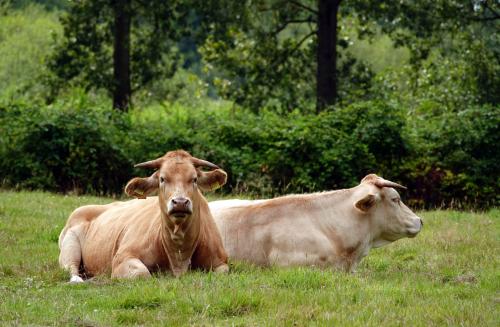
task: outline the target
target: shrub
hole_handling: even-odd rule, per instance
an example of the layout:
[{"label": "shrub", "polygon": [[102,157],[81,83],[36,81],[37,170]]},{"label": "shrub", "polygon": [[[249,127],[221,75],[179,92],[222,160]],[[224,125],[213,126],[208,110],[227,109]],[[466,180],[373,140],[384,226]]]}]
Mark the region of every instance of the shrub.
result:
[{"label": "shrub", "polygon": [[421,113],[421,117],[414,123],[413,132],[414,153],[404,169],[407,183],[410,187],[410,195],[415,203],[425,207],[438,206],[454,206],[458,207],[469,206],[481,207],[498,206],[500,199],[500,172],[498,168],[498,159],[500,155],[500,107],[486,105],[471,107],[458,112],[449,112],[442,114],[435,114],[436,110],[431,107],[425,109],[432,114]]},{"label": "shrub", "polygon": [[498,205],[500,180],[498,172],[500,111],[496,106],[476,106],[464,110],[443,113],[431,102],[421,105],[412,116],[405,115],[405,109],[378,101],[361,102],[318,115],[293,112],[284,116],[264,110],[257,114],[244,110],[235,110],[225,103],[208,102],[204,109],[167,104],[119,114],[83,96],[48,107],[21,104],[0,107],[0,170],[4,186],[38,188],[65,192],[73,190],[96,193],[120,193],[127,180],[135,175],[145,175],[151,173],[132,169],[133,163],[154,159],[167,151],[182,148],[199,157],[216,163],[228,172],[228,186],[224,188],[225,192],[247,192],[262,197],[295,192],[307,192],[356,186],[367,173],[375,173],[408,186],[407,196],[412,205],[427,207],[441,206],[484,207]]},{"label": "shrub", "polygon": [[[163,149],[184,148],[197,155],[221,164],[229,174],[228,182],[233,191],[257,193],[261,195],[273,195],[287,192],[299,192],[329,189],[356,185],[368,172],[380,172],[399,160],[401,155],[398,151],[405,146],[401,136],[403,117],[398,110],[376,103],[369,102],[347,107],[336,112],[326,112],[320,115],[306,115],[296,112],[284,116],[264,110],[258,115],[244,110],[234,111],[229,108],[219,108],[207,110],[191,110],[184,108],[165,108],[133,114],[133,148],[134,157],[139,160],[160,156]],[[145,157],[140,158],[140,153],[147,153]]]},{"label": "shrub", "polygon": [[4,185],[13,187],[36,188],[65,192],[69,191],[103,193],[119,193],[130,176],[131,168],[131,162],[125,155],[118,141],[120,132],[113,127],[114,120],[121,118],[112,116],[105,112],[87,111],[76,109],[45,108],[45,110],[31,107],[15,106],[8,108],[0,108],[0,123],[9,128],[2,128],[3,140],[0,149],[1,156],[0,169]]}]

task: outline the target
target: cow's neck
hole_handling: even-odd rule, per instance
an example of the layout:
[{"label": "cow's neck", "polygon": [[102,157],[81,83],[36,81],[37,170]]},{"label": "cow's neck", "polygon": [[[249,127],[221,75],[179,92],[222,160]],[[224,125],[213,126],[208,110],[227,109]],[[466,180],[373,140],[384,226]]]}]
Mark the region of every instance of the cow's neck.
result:
[{"label": "cow's neck", "polygon": [[310,216],[316,218],[319,225],[324,225],[337,228],[350,228],[356,222],[351,219],[352,213],[352,207],[349,200],[352,195],[351,189],[342,189],[344,190],[339,190],[320,193],[316,196],[312,198],[310,208],[307,208],[306,212],[310,213]]},{"label": "cow's neck", "polygon": [[178,225],[174,224],[167,215],[162,213],[161,240],[164,251],[169,260],[172,271],[175,276],[179,276],[188,270],[191,263],[191,258],[195,250],[199,240],[200,230],[200,214],[199,206],[193,208],[193,213],[190,218]]},{"label": "cow's neck", "polygon": [[309,216],[317,219],[316,226],[319,226],[328,237],[334,241],[338,255],[346,258],[346,262],[349,266],[346,270],[351,270],[362,257],[366,256],[371,246],[370,217],[364,216],[354,208],[353,201],[354,189],[341,190],[322,193],[314,200],[314,205],[311,206]]}]

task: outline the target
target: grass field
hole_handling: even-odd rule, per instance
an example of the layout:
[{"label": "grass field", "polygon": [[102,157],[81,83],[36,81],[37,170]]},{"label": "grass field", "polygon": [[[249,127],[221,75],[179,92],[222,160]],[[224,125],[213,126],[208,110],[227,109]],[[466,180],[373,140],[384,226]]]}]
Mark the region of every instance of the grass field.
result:
[{"label": "grass field", "polygon": [[91,203],[106,203],[111,199],[81,196],[64,196],[38,192],[2,192],[0,194],[0,325],[54,325],[67,326],[158,325],[162,326],[193,325],[287,326],[291,325],[364,326],[500,326],[500,210],[496,209],[485,213],[446,211],[420,212],[425,221],[424,230],[414,239],[405,239],[374,251],[363,261],[355,275],[310,268],[278,269],[262,269],[239,263],[233,263],[231,272],[224,276],[192,271],[178,280],[166,275],[160,275],[148,280],[124,281],[101,277],[81,285],[67,284],[68,277],[57,265],[58,252],[57,239],[69,213],[78,206]]}]

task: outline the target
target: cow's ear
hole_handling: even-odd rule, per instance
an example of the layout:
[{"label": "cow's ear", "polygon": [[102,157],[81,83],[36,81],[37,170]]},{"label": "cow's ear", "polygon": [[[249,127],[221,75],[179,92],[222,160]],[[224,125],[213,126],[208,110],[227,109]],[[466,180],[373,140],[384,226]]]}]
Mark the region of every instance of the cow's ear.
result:
[{"label": "cow's ear", "polygon": [[129,181],[125,187],[125,192],[127,195],[141,199],[145,199],[148,195],[156,191],[159,187],[158,174],[154,173],[152,176],[145,178],[136,177]]},{"label": "cow's ear", "polygon": [[206,172],[197,169],[198,179],[197,183],[199,188],[203,191],[213,191],[219,188],[225,184],[227,180],[227,173],[221,169],[217,169],[212,171]]},{"label": "cow's ear", "polygon": [[355,203],[355,207],[363,212],[366,212],[375,205],[376,200],[376,196],[372,194],[367,194],[366,196],[359,200]]}]

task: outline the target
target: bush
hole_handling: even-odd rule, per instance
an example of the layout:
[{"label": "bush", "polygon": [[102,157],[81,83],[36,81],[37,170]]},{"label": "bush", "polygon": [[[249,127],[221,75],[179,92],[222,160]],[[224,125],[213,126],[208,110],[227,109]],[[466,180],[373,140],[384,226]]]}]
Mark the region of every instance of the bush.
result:
[{"label": "bush", "polygon": [[498,158],[500,158],[500,107],[486,105],[473,107],[457,112],[450,112],[436,115],[437,110],[431,107],[425,108],[430,114],[420,113],[420,117],[413,126],[413,133],[414,153],[404,169],[406,182],[410,187],[410,195],[414,203],[424,207],[443,206],[465,207],[469,206],[480,207],[497,206],[500,202],[500,172],[498,168]]},{"label": "bush", "polygon": [[336,112],[328,112],[318,115],[305,115],[295,111],[285,117],[269,111],[263,111],[258,115],[244,110],[234,111],[228,107],[200,110],[173,107],[152,109],[132,114],[133,127],[131,144],[134,160],[152,159],[160,155],[163,149],[185,148],[197,155],[222,165],[229,174],[228,182],[233,191],[257,193],[261,195],[274,195],[286,192],[299,192],[329,189],[356,185],[363,176],[371,172],[384,172],[399,161],[405,145],[401,135],[404,117],[399,110],[377,103],[368,102],[344,108]]},{"label": "bush", "polygon": [[498,205],[500,180],[496,161],[499,156],[500,108],[489,106],[478,106],[457,112],[442,113],[430,102],[416,110],[414,115],[408,116],[402,108],[375,101],[361,102],[318,115],[293,112],[285,117],[265,110],[258,114],[243,110],[235,110],[226,103],[210,102],[202,109],[169,104],[154,106],[121,114],[105,108],[85,96],[77,97],[78,101],[61,102],[53,106],[38,108],[22,104],[0,107],[0,133],[5,136],[0,139],[0,170],[4,185],[12,187],[35,188],[66,192],[74,190],[95,193],[120,193],[127,180],[135,175],[143,176],[151,173],[132,169],[132,164],[160,157],[165,151],[183,148],[198,157],[217,163],[229,173],[228,184],[223,191],[252,193],[261,197],[296,192],[308,192],[356,186],[367,173],[375,173],[408,186],[407,196],[412,205],[424,207],[444,206],[483,207]]},{"label": "bush", "polygon": [[65,192],[72,191],[90,193],[120,193],[131,172],[131,162],[125,155],[119,141],[121,133],[113,127],[115,120],[122,118],[111,116],[109,112],[87,111],[76,109],[45,108],[41,110],[37,108],[18,106],[7,108],[0,108],[0,123],[8,128],[2,128],[2,136],[0,169],[4,185],[13,187],[34,188]]}]

